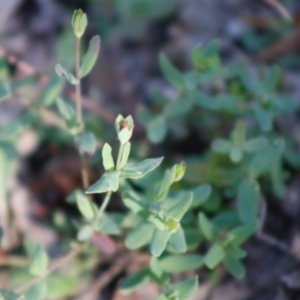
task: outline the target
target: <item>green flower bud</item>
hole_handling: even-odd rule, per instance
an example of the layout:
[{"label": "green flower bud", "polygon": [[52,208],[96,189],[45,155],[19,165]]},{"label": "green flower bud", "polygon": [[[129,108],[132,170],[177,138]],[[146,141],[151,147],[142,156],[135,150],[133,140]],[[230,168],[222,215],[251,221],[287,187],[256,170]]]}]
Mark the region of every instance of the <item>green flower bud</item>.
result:
[{"label": "green flower bud", "polygon": [[72,19],[72,26],[74,33],[75,34],[77,38],[81,38],[84,33],[88,23],[87,16],[81,9],[80,9],[74,11]]},{"label": "green flower bud", "polygon": [[179,227],[179,222],[175,221],[177,220],[171,219],[169,219],[165,222],[166,228],[168,231],[173,233],[176,232]]},{"label": "green flower bud", "polygon": [[174,175],[174,182],[176,182],[182,179],[185,173],[186,167],[185,163],[183,162],[181,162],[181,163],[174,166],[173,168],[175,168]]},{"label": "green flower bud", "polygon": [[121,144],[124,144],[129,141],[132,135],[134,124],[132,117],[130,116],[124,119],[125,118],[121,115],[118,115],[118,116],[115,122],[115,128],[118,135],[118,138]]}]

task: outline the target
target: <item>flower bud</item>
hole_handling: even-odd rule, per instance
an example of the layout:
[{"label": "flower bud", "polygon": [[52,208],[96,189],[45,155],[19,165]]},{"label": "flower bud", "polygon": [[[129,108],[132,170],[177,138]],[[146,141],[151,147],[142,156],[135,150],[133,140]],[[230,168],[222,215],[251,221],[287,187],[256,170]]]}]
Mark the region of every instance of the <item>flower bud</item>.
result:
[{"label": "flower bud", "polygon": [[174,171],[174,182],[176,182],[182,179],[185,173],[186,167],[186,166],[184,162],[179,163],[181,164],[177,164],[172,168],[176,169]]},{"label": "flower bud", "polygon": [[81,9],[80,9],[74,11],[72,19],[72,26],[74,33],[75,34],[77,38],[81,38],[84,33],[88,23],[87,16]]},{"label": "flower bud", "polygon": [[125,118],[121,115],[118,115],[118,116],[115,122],[115,128],[118,135],[118,138],[121,144],[123,144],[127,143],[130,139],[131,138],[134,126],[134,123],[132,117],[130,116],[124,119]]}]

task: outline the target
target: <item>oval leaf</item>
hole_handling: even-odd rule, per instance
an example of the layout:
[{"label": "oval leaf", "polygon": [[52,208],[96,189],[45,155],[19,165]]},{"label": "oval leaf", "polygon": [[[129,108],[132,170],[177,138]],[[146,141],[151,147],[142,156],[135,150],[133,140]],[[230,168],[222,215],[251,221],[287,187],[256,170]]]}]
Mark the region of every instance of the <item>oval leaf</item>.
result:
[{"label": "oval leaf", "polygon": [[125,167],[121,172],[121,176],[124,178],[135,179],[141,178],[149,172],[157,168],[161,163],[163,159],[163,157],[159,157],[161,158],[147,159],[138,163],[128,163]]},{"label": "oval leaf", "polygon": [[153,256],[158,257],[160,256],[165,249],[168,241],[171,235],[171,233],[167,231],[163,230],[158,230],[160,229],[155,228],[152,238],[150,248],[150,250]]},{"label": "oval leaf", "polygon": [[61,64],[56,64],[55,69],[56,72],[59,77],[67,79],[71,84],[75,85],[79,83],[78,79],[75,78],[74,75],[68,72],[63,68]]},{"label": "oval leaf", "polygon": [[85,77],[92,69],[94,66],[97,60],[99,54],[100,46],[100,37],[97,35],[90,40],[89,47],[87,52],[83,58],[82,64],[80,70],[80,74],[81,78]]},{"label": "oval leaf", "polygon": [[128,249],[137,249],[149,243],[150,243],[151,239],[153,235],[154,227],[152,224],[144,223],[132,230],[127,236],[125,240],[125,244]]},{"label": "oval leaf", "polygon": [[258,209],[259,209],[258,205],[259,193],[259,187],[256,181],[250,179],[246,179],[240,184],[238,194],[238,213],[241,220],[246,223],[246,222],[255,220],[258,213]]},{"label": "oval leaf", "polygon": [[102,157],[104,169],[107,171],[114,169],[114,161],[112,155],[112,150],[111,146],[107,143],[105,143],[102,150]]},{"label": "oval leaf", "polygon": [[162,269],[167,272],[170,273],[177,273],[194,270],[200,268],[203,264],[203,256],[199,255],[187,254],[183,255],[173,255],[165,257],[161,259],[159,259],[159,263]]},{"label": "oval leaf", "polygon": [[33,259],[31,264],[29,268],[29,270],[31,274],[36,276],[43,275],[47,270],[49,261],[47,253],[41,245],[37,245],[32,259]]},{"label": "oval leaf", "polygon": [[91,132],[85,132],[75,138],[75,141],[79,149],[83,152],[89,155],[93,155],[96,149],[96,139],[93,133]]},{"label": "oval leaf", "polygon": [[172,250],[174,250],[177,252],[183,253],[187,251],[187,246],[185,238],[184,232],[181,226],[177,229],[177,231],[172,234],[169,240],[168,246],[171,246]]},{"label": "oval leaf", "polygon": [[75,194],[77,206],[79,210],[84,217],[89,220],[94,218],[96,214],[96,212],[91,201],[81,192],[78,192]]},{"label": "oval leaf", "polygon": [[214,268],[224,259],[225,255],[225,253],[223,249],[220,244],[216,244],[211,248],[209,250],[204,257],[204,261],[206,265],[209,269],[213,269]]},{"label": "oval leaf", "polygon": [[104,193],[109,191],[113,191],[114,192],[118,190],[120,177],[120,172],[118,171],[110,171],[112,172],[107,172],[95,183],[91,186],[89,188],[86,192],[88,194],[100,193]]},{"label": "oval leaf", "polygon": [[151,280],[151,272],[150,274],[148,267],[147,269],[143,269],[131,275],[125,279],[122,283],[120,287],[122,293],[124,294],[128,294],[130,293],[142,285],[143,285]]}]

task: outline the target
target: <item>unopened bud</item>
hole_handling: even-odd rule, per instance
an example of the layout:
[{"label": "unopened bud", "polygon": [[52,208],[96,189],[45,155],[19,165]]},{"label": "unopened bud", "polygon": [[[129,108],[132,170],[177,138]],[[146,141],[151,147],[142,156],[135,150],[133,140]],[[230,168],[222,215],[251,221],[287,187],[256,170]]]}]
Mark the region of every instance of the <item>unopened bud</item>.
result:
[{"label": "unopened bud", "polygon": [[77,38],[81,38],[84,33],[88,23],[87,16],[81,9],[79,9],[74,11],[72,19],[72,26],[74,33],[75,34]]},{"label": "unopened bud", "polygon": [[174,166],[175,169],[174,174],[174,182],[178,181],[182,179],[185,173],[186,167],[185,163],[183,162],[181,162],[181,163]]}]

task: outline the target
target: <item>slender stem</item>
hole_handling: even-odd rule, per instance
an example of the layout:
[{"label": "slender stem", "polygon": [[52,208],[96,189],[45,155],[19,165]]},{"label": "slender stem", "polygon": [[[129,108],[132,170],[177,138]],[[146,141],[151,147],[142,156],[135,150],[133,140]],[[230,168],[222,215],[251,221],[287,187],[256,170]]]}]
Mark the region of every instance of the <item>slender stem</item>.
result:
[{"label": "slender stem", "polygon": [[116,166],[116,170],[120,169],[119,168],[120,163],[122,158],[124,149],[124,145],[122,144],[120,144],[120,146],[118,154]]},{"label": "slender stem", "polygon": [[[75,73],[78,83],[75,87],[76,109],[77,134],[79,135],[82,133],[83,129],[82,106],[81,84],[80,73],[80,38],[76,38],[76,44]],[[79,152],[81,164],[81,172],[82,182],[84,189],[87,189],[89,186],[88,167],[85,155],[79,148]]]},{"label": "slender stem", "polygon": [[60,258],[53,262],[52,266],[42,275],[36,277],[26,283],[22,286],[19,287],[16,291],[16,293],[21,293],[42,280],[50,274],[60,268],[81,252],[86,244],[85,244],[80,247],[74,249],[64,256]]},{"label": "slender stem", "polygon": [[76,38],[76,52],[75,65],[75,69],[76,77],[79,82],[75,86],[76,109],[77,125],[78,134],[80,134],[81,133],[83,128],[82,113],[81,94],[81,89],[80,70],[80,54],[81,56],[80,50],[80,46],[81,42],[80,38]]},{"label": "slender stem", "polygon": [[112,193],[112,191],[108,191],[106,195],[98,212],[97,217],[96,219],[102,218],[101,217],[107,206],[111,197]]}]

